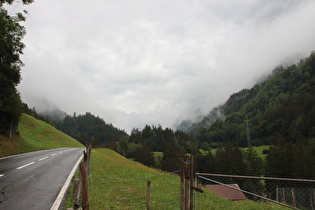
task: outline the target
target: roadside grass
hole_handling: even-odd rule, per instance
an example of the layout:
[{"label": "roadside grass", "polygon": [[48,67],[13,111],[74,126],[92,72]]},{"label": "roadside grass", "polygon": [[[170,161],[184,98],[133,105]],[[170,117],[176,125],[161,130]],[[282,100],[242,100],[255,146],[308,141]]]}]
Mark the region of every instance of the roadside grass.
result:
[{"label": "roadside grass", "polygon": [[21,153],[29,152],[41,149],[30,144],[18,135],[14,134],[13,133],[12,138],[9,138],[4,136],[0,136],[0,157],[3,157]]},{"label": "roadside grass", "polygon": [[66,195],[65,200],[64,208],[62,209],[73,208],[74,206],[74,202],[76,201],[76,197],[78,192],[78,190],[80,179],[79,170],[77,170],[74,175],[72,179],[71,184]]},{"label": "roadside grass", "polygon": [[[94,149],[91,154],[90,167],[89,203],[90,209],[146,209],[146,199],[147,181],[151,181],[151,209],[179,209],[180,205],[180,182],[178,174],[168,173],[156,169],[150,168],[131,160],[125,158],[112,150],[106,149]],[[250,201],[251,200],[241,201],[232,201],[224,199],[204,189],[204,194],[197,193],[197,209],[254,209],[287,209],[274,204]]]},{"label": "roadside grass", "polygon": [[19,124],[19,135],[14,134],[11,139],[7,137],[0,136],[0,157],[34,151],[38,150],[49,149],[64,147],[84,147],[81,143],[69,136],[56,129],[52,126],[44,122],[26,114],[22,114]]}]

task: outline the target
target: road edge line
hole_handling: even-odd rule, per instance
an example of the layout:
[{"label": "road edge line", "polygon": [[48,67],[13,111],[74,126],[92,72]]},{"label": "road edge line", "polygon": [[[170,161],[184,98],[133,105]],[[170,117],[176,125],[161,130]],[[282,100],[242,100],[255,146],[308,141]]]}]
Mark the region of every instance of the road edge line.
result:
[{"label": "road edge line", "polygon": [[81,156],[70,173],[65,183],[61,189],[55,201],[50,210],[58,210],[64,197],[65,193],[66,193],[69,186],[76,170],[77,170],[78,166],[81,161],[83,157],[83,153]]}]

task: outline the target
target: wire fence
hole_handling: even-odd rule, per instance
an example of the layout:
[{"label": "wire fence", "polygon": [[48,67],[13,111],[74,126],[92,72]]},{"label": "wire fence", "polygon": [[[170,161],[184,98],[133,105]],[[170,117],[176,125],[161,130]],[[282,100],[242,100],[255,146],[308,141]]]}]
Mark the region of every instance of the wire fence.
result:
[{"label": "wire fence", "polygon": [[230,184],[237,184],[241,189],[235,189],[243,192],[246,196],[249,199],[257,201],[266,201],[276,203],[294,209],[298,209],[315,210],[315,180],[299,179],[274,178],[266,177],[239,176],[233,175],[209,174],[203,173],[196,173],[197,181],[205,185],[211,185],[216,184],[225,186],[231,188]]}]

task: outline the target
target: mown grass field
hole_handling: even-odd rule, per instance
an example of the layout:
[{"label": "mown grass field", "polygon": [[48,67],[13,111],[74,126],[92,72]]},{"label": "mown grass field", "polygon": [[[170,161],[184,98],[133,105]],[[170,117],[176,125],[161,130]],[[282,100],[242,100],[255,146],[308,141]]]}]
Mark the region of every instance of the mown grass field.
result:
[{"label": "mown grass field", "polygon": [[42,121],[36,119],[26,114],[23,114],[20,119],[19,126],[19,135],[13,135],[11,139],[7,137],[0,136],[0,157],[38,150],[49,149],[64,147],[84,147],[82,144],[69,136],[61,132],[50,125]]},{"label": "mown grass field", "polygon": [[[151,209],[179,209],[180,203],[180,197],[179,176],[176,174],[167,173],[154,169],[150,168],[121,156],[112,150],[106,149],[93,149],[91,155],[90,170],[89,203],[90,209],[145,209],[146,201],[145,197],[147,188],[147,181],[151,181]],[[201,194],[197,193],[197,209],[241,209],[287,209],[274,204],[249,201],[230,201],[222,198],[209,192],[205,191]]]}]

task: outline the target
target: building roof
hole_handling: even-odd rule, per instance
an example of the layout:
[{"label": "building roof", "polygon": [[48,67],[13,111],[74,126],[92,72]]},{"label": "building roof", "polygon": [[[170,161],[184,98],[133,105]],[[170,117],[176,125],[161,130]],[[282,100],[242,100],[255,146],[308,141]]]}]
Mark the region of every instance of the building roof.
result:
[{"label": "building roof", "polygon": [[[226,199],[233,200],[243,200],[247,199],[243,192],[239,191],[235,189],[230,188],[226,186],[220,185],[206,185],[206,189],[207,189],[212,192]],[[238,185],[236,184],[229,184],[229,186],[231,186],[235,188],[240,189]]]}]

